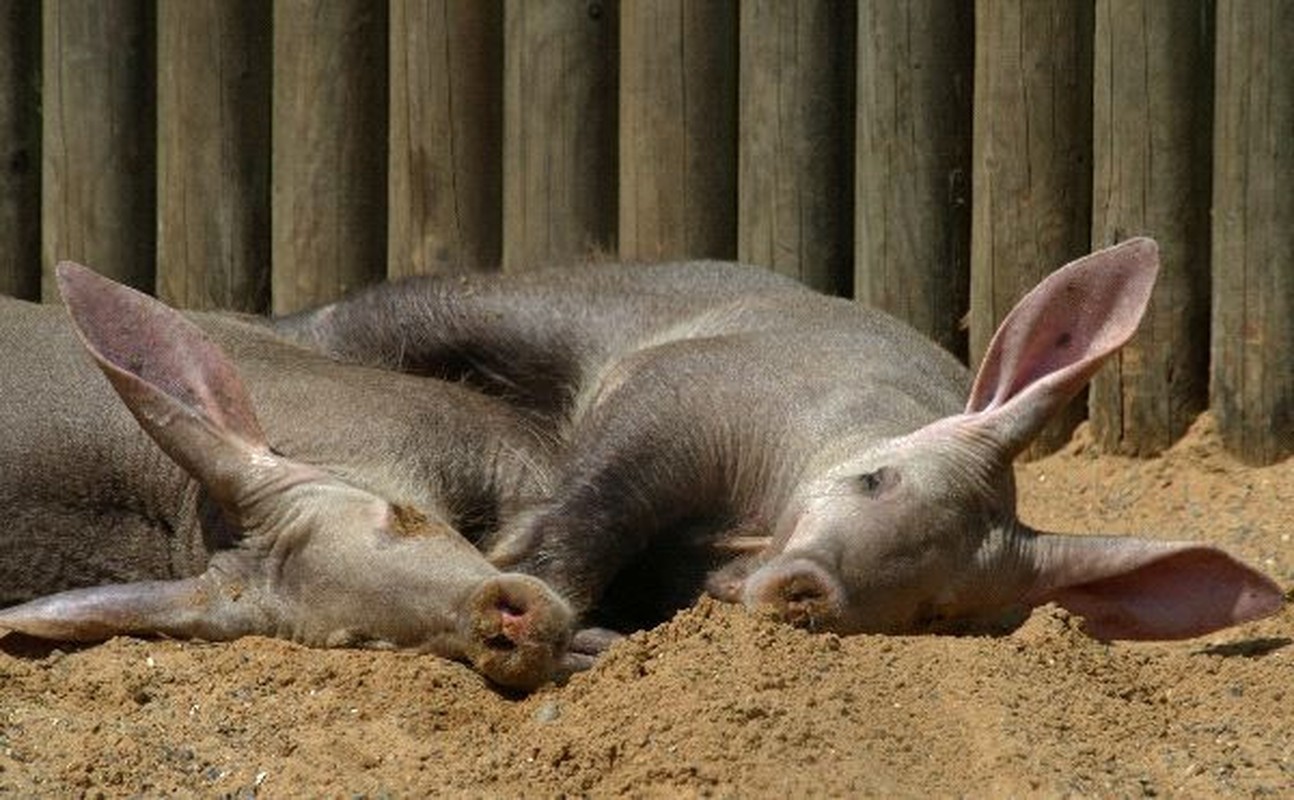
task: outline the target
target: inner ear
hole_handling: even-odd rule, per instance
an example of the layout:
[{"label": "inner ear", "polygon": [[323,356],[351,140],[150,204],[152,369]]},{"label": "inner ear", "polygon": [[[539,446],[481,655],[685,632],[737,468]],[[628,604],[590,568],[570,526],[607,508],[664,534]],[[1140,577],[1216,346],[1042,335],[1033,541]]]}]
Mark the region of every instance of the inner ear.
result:
[{"label": "inner ear", "polygon": [[965,410],[994,432],[992,437],[1012,455],[1022,450],[1050,418],[1082,389],[1101,364],[1132,336],[1148,304],[1158,267],[1158,247],[1150,239],[1134,239],[1081,258],[1052,273],[1016,304],[996,332],[982,360]]}]

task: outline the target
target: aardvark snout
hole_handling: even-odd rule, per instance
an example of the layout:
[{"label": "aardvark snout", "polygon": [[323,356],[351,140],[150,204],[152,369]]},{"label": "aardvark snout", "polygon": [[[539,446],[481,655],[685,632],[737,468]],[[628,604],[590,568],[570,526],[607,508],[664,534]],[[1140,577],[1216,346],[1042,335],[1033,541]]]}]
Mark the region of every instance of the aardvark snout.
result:
[{"label": "aardvark snout", "polygon": [[573,615],[566,603],[541,581],[526,575],[504,574],[485,580],[469,601],[469,657],[474,666],[493,681],[503,686],[522,689],[534,688],[550,678],[567,649],[571,636]]},{"label": "aardvark snout", "polygon": [[743,603],[749,608],[771,614],[777,619],[811,630],[828,630],[833,628],[843,613],[844,605],[844,593],[839,583],[820,565],[811,559],[801,557],[770,563],[748,578]]}]

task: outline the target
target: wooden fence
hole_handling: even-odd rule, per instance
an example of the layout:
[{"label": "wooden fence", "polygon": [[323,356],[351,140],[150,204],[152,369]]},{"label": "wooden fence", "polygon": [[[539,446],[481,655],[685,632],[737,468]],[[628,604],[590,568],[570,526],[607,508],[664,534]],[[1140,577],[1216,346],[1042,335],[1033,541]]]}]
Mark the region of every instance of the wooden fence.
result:
[{"label": "wooden fence", "polygon": [[1106,449],[1145,455],[1168,447],[1203,408],[1213,408],[1227,446],[1248,460],[1272,462],[1294,449],[1294,0],[572,0],[0,0],[0,292],[49,297],[49,269],[59,258],[77,259],[182,306],[285,312],[382,278],[445,268],[521,269],[598,254],[645,260],[705,256],[755,261],[892,311],[973,361],[1012,302],[1049,269],[1089,250],[1141,232],[1160,239],[1165,266],[1150,314],[1135,342],[1094,382],[1089,413]]}]

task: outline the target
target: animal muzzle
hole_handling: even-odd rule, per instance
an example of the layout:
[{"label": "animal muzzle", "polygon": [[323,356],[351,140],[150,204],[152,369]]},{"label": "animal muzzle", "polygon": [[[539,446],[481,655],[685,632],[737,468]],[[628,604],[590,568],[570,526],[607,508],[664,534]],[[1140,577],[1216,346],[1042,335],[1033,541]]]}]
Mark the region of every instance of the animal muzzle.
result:
[{"label": "animal muzzle", "polygon": [[535,688],[551,678],[569,645],[574,617],[568,605],[543,582],[530,576],[505,573],[485,580],[474,592],[467,606],[467,655],[472,664],[489,679],[504,687],[527,690]]},{"label": "animal muzzle", "polygon": [[838,627],[844,614],[846,597],[843,587],[821,564],[807,557],[786,557],[770,562],[748,578],[743,595],[743,601],[747,608],[803,628],[820,631],[833,630]]}]

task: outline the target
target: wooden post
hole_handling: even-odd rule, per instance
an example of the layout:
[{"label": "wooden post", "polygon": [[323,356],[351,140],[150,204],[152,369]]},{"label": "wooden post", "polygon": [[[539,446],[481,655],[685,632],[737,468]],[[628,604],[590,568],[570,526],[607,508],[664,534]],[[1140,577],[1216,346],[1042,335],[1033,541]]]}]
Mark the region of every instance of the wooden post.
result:
[{"label": "wooden post", "polygon": [[746,0],[741,3],[740,34],[738,212],[738,257],[789,274],[822,291],[848,293],[852,276],[853,148],[853,31],[857,23],[849,5],[824,0]]},{"label": "wooden post", "polygon": [[855,298],[900,317],[963,359],[967,357],[967,339],[963,320],[969,304],[971,127],[974,56],[973,5],[937,0],[872,0],[859,4],[858,23]]},{"label": "wooden post", "polygon": [[619,247],[621,258],[651,260],[696,257],[734,258],[736,251],[736,36],[737,14],[733,0],[638,0],[625,6],[621,30]]},{"label": "wooden post", "polygon": [[419,273],[499,268],[501,257],[501,209],[503,13],[501,0],[392,0],[390,34],[390,131],[388,275],[393,277]]},{"label": "wooden post", "polygon": [[91,2],[48,0],[43,5],[42,156],[42,296],[47,299],[58,298],[52,268],[61,259],[77,259],[101,273],[144,290],[152,289],[155,257],[155,138],[149,5],[139,0],[106,0]]},{"label": "wooden post", "polygon": [[1217,12],[1212,251],[1213,301],[1211,402],[1225,446],[1247,462],[1270,463],[1294,453],[1294,153],[1290,146],[1294,128],[1294,74],[1288,61],[1294,49],[1294,4],[1285,0],[1218,0]]},{"label": "wooden post", "polygon": [[0,294],[36,300],[40,294],[40,152],[38,79],[39,65],[40,6],[25,0],[0,0],[0,233]]},{"label": "wooden post", "polygon": [[158,5],[158,296],[169,304],[192,308],[227,308],[254,314],[269,311],[270,223],[269,193],[271,8],[255,0],[163,0]]},{"label": "wooden post", "polygon": [[[1091,4],[1069,0],[979,0],[976,5],[976,49],[973,177],[970,342],[972,364],[978,364],[999,322],[1020,298],[1050,271],[1089,251],[1091,219],[1091,51],[1093,24]],[[1052,451],[1067,441],[1085,408],[1078,400],[1038,437],[1030,455]]]},{"label": "wooden post", "polygon": [[1211,63],[1211,32],[1204,3],[1185,0],[1099,0],[1096,4],[1094,74],[1094,134],[1093,247],[1102,247],[1141,233],[1155,237],[1160,245],[1161,269],[1151,305],[1136,337],[1099,372],[1091,385],[1090,410],[1095,438],[1103,450],[1143,456],[1161,452],[1178,439],[1206,404],[1208,366],[1210,159],[1212,74],[1196,65]]},{"label": "wooden post", "polygon": [[615,0],[576,2],[569,0],[505,0],[504,113],[504,228],[503,259],[505,269],[517,270],[614,251],[616,216],[616,47],[619,13]]},{"label": "wooden post", "polygon": [[358,0],[276,0],[274,7],[274,73],[272,127],[272,306],[280,314],[329,300],[384,276],[386,267],[387,71],[387,6]]}]

